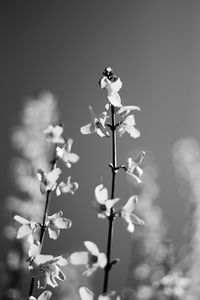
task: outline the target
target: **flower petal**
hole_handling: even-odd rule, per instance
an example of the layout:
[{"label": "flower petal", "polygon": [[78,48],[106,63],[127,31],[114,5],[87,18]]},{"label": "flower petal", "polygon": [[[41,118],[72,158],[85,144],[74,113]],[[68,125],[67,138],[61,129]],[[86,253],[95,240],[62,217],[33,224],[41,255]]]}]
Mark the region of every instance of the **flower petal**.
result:
[{"label": "flower petal", "polygon": [[32,232],[32,230],[28,224],[26,225],[22,225],[18,230],[17,235],[17,239],[19,239],[25,237],[27,235],[31,234]]},{"label": "flower petal", "polygon": [[96,244],[90,241],[85,241],[84,244],[86,248],[92,255],[97,256],[99,255],[99,250]]},{"label": "flower petal", "polygon": [[98,300],[113,300],[111,299],[115,300],[114,299],[118,300],[117,299],[121,300],[118,298],[116,299],[116,295],[116,291],[111,291],[103,295],[100,295],[98,298]]},{"label": "flower petal", "polygon": [[106,266],[107,262],[107,257],[104,253],[100,253],[98,256],[98,263],[100,267],[100,268],[104,268]]},{"label": "flower petal", "polygon": [[95,132],[96,131],[94,125],[92,124],[88,124],[80,128],[81,133],[85,135],[86,134],[90,134]]},{"label": "flower petal", "polygon": [[98,185],[95,189],[95,197],[98,203],[103,204],[105,204],[105,201],[108,200],[108,192],[107,188],[104,187],[103,184]]},{"label": "flower petal", "polygon": [[121,198],[117,198],[113,199],[110,199],[106,201],[106,206],[107,210],[109,210],[110,212],[110,210],[120,199]]},{"label": "flower petal", "polygon": [[62,256],[60,256],[58,261],[57,262],[58,265],[63,266],[64,266],[68,264],[68,260]]},{"label": "flower petal", "polygon": [[44,291],[39,297],[38,300],[49,300],[51,298],[52,292],[48,290]]},{"label": "flower petal", "polygon": [[119,94],[117,93],[113,93],[109,95],[108,98],[109,101],[113,106],[117,107],[121,107],[121,99]]},{"label": "flower petal", "polygon": [[70,255],[69,259],[71,264],[76,265],[87,265],[89,260],[88,253],[87,251],[83,251],[79,252],[75,252]]},{"label": "flower petal", "polygon": [[93,292],[92,292],[86,287],[83,287],[79,288],[79,294],[81,298],[81,300],[94,300],[94,296]]},{"label": "flower petal", "polygon": [[46,263],[52,263],[53,257],[52,255],[46,255],[40,254],[36,256],[34,260],[34,262],[37,266],[38,265]]},{"label": "flower petal", "polygon": [[138,201],[138,197],[135,195],[134,195],[130,197],[125,205],[123,206],[122,211],[126,213],[130,213],[135,209],[135,205],[136,205]]},{"label": "flower petal", "polygon": [[55,183],[59,177],[62,172],[60,168],[56,168],[50,172],[46,175],[48,181],[52,183]]},{"label": "flower petal", "polygon": [[140,108],[137,106],[122,106],[117,112],[117,114],[124,114],[122,113],[128,114],[130,111],[135,110],[139,110],[140,112]]},{"label": "flower petal", "polygon": [[68,160],[73,163],[75,163],[80,159],[79,155],[78,155],[74,153],[68,153]]},{"label": "flower petal", "polygon": [[144,225],[144,221],[134,214],[132,212],[130,215],[131,222],[137,225]]},{"label": "flower petal", "polygon": [[26,219],[18,215],[15,215],[14,218],[16,221],[24,225],[27,224],[31,223]]},{"label": "flower petal", "polygon": [[60,231],[61,230],[55,227],[48,227],[48,231],[49,235],[50,238],[55,240],[59,237]]},{"label": "flower petal", "polygon": [[55,220],[54,223],[57,228],[61,229],[65,229],[70,228],[72,224],[71,220],[64,218],[59,218]]},{"label": "flower petal", "polygon": [[140,131],[133,126],[129,126],[124,129],[128,132],[126,133],[129,133],[131,137],[136,138],[138,138],[140,135]]},{"label": "flower petal", "polygon": [[84,276],[89,277],[97,270],[97,266],[93,266],[91,267],[86,269],[83,273]]}]

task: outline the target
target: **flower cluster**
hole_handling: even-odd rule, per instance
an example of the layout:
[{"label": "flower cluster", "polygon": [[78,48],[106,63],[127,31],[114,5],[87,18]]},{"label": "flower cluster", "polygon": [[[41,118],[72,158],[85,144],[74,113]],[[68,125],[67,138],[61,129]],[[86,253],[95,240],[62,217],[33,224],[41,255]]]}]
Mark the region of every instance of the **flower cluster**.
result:
[{"label": "flower cluster", "polygon": [[81,127],[81,134],[90,134],[96,132],[99,136],[104,137],[109,137],[110,135],[108,129],[111,125],[106,122],[110,117],[108,110],[113,105],[116,115],[119,119],[118,127],[118,131],[120,138],[126,131],[132,138],[137,138],[140,136],[140,132],[135,128],[135,119],[133,114],[129,115],[130,111],[139,110],[141,109],[137,106],[123,106],[122,103],[119,93],[118,93],[122,86],[122,83],[119,77],[114,74],[111,68],[106,68],[104,75],[99,82],[100,86],[106,93],[107,98],[109,102],[105,106],[105,111],[98,115],[96,115],[94,111],[90,105],[89,108],[91,119],[91,123]]},{"label": "flower cluster", "polygon": [[[40,189],[41,195],[46,195],[46,200],[42,223],[27,219],[16,214],[14,218],[20,225],[18,229],[17,236],[18,239],[22,238],[26,238],[29,244],[28,256],[29,268],[32,279],[29,295],[29,299],[36,299],[32,296],[34,283],[36,280],[38,289],[45,289],[47,285],[48,285],[54,288],[58,286],[57,280],[64,281],[66,278],[65,274],[61,271],[60,266],[64,266],[68,263],[67,259],[62,256],[45,255],[41,253],[43,241],[46,230],[47,230],[50,238],[56,240],[59,236],[61,229],[66,229],[70,228],[72,224],[71,220],[64,217],[62,210],[50,216],[48,214],[50,198],[50,194],[54,191],[57,196],[67,193],[74,194],[78,187],[78,182],[71,182],[71,176],[67,177],[66,181],[59,181],[62,173],[61,169],[56,166],[58,160],[63,161],[68,168],[71,167],[71,163],[75,163],[79,160],[79,156],[71,151],[73,140],[70,138],[66,141],[62,135],[63,133],[63,127],[59,125],[54,126],[50,125],[43,131],[47,141],[55,145],[55,156],[52,163],[52,167],[51,171],[47,172],[41,169],[37,170],[37,177],[40,183]],[[38,300],[48,300],[51,296],[51,292],[47,290],[39,296]]]},{"label": "flower cluster", "polygon": [[[97,185],[94,192],[94,199],[92,203],[97,213],[99,218],[107,219],[109,223],[109,232],[112,232],[113,223],[115,218],[118,217],[122,219],[127,225],[127,230],[131,233],[133,233],[135,229],[135,225],[143,225],[145,222],[134,213],[138,200],[138,195],[131,195],[125,205],[120,205],[120,198],[114,196],[115,177],[118,171],[121,169],[125,171],[128,181],[132,184],[138,184],[142,183],[142,176],[143,172],[141,166],[145,153],[143,150],[136,159],[130,157],[124,165],[117,165],[116,132],[121,137],[127,132],[131,137],[136,138],[140,137],[140,132],[135,126],[135,118],[132,112],[135,111],[140,111],[140,107],[131,105],[123,106],[119,92],[122,86],[122,83],[119,77],[115,74],[111,68],[106,68],[101,79],[99,81],[100,88],[105,91],[108,102],[105,106],[105,110],[101,114],[96,114],[90,105],[89,108],[91,122],[80,129],[81,133],[85,135],[96,133],[101,137],[105,137],[108,138],[112,136],[112,151],[113,155],[112,162],[108,165],[111,167],[112,175],[112,183],[111,196],[109,197],[107,188],[102,184]],[[85,241],[84,244],[87,251],[81,251],[72,253],[69,258],[69,263],[76,265],[85,265],[86,269],[83,274],[88,276],[94,273],[98,267],[105,270],[103,292],[97,299],[94,295],[88,288],[82,286],[79,290],[79,293],[82,300],[90,300],[96,299],[100,300],[107,299],[120,299],[120,297],[116,295],[115,291],[107,291],[109,272],[112,266],[118,262],[118,259],[111,260],[111,249],[112,235],[108,233],[108,246],[106,254],[100,252],[96,244],[90,241]]]}]

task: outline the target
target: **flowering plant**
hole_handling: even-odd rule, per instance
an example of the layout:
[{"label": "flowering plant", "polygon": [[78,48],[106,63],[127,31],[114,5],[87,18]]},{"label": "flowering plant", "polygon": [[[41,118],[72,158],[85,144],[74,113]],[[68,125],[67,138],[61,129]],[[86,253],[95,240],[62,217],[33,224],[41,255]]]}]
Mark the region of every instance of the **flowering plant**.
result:
[{"label": "flowering plant", "polygon": [[[51,164],[51,170],[40,168],[36,172],[41,197],[45,198],[43,217],[41,222],[17,215],[13,217],[20,225],[17,234],[18,239],[27,239],[29,247],[27,254],[28,267],[32,278],[30,286],[29,295],[30,300],[37,299],[33,296],[35,283],[37,283],[37,289],[46,289],[47,285],[53,288],[57,287],[59,281],[63,281],[67,278],[60,267],[71,264],[76,266],[81,265],[86,266],[83,275],[90,276],[99,268],[104,270],[104,276],[102,294],[96,297],[88,288],[83,286],[79,288],[79,294],[82,300],[98,298],[99,300],[108,299],[120,299],[116,292],[108,290],[110,272],[112,268],[120,259],[112,259],[113,224],[116,218],[120,218],[126,223],[128,232],[133,233],[136,225],[143,225],[144,221],[134,213],[138,202],[139,196],[134,194],[130,196],[126,204],[122,206],[120,198],[115,196],[116,177],[119,170],[122,170],[131,184],[141,184],[143,172],[142,167],[142,162],[145,155],[144,150],[135,158],[129,157],[125,164],[117,164],[117,133],[120,139],[127,132],[134,140],[140,136],[140,132],[136,127],[135,117],[132,112],[141,110],[138,106],[128,105],[123,105],[119,93],[122,86],[122,80],[115,74],[111,68],[106,68],[101,79],[99,81],[100,88],[104,91],[107,99],[104,111],[100,114],[96,114],[90,105],[89,108],[91,123],[82,126],[80,130],[83,135],[86,135],[95,133],[102,138],[111,138],[112,161],[108,164],[111,170],[112,180],[110,191],[110,195],[107,187],[102,184],[97,185],[94,190],[94,201],[92,202],[99,218],[107,220],[108,224],[108,231],[107,248],[105,253],[100,251],[96,243],[89,241],[84,241],[85,251],[77,251],[71,254],[66,258],[61,255],[55,256],[47,254],[42,254],[44,238],[47,231],[50,239],[57,240],[61,229],[69,229],[72,225],[71,221],[63,216],[63,210],[49,215],[49,209],[51,197],[58,197],[62,194],[70,193],[73,195],[79,187],[78,183],[71,181],[71,175],[62,181],[62,169],[56,166],[59,159],[67,168],[71,168],[74,163],[78,162],[79,158],[77,154],[72,152],[73,139],[63,137],[63,126],[58,124],[54,126],[51,123],[43,132],[47,142],[54,146],[54,154]],[[51,297],[51,291],[46,290],[39,296],[38,300],[45,300]]]},{"label": "flowering plant", "polygon": [[[29,299],[36,299],[33,295],[35,282],[37,282],[37,289],[45,289],[48,285],[54,288],[58,286],[57,280],[63,281],[67,278],[60,268],[68,263],[67,259],[60,255],[55,257],[52,255],[45,255],[41,253],[46,230],[48,230],[49,238],[56,240],[59,236],[61,229],[66,229],[70,228],[72,224],[71,220],[63,217],[63,211],[60,211],[51,215],[48,214],[51,194],[55,191],[54,196],[58,196],[62,193],[69,193],[74,194],[78,187],[78,183],[74,182],[71,182],[71,176],[68,175],[67,182],[60,181],[60,177],[62,173],[61,169],[57,167],[57,162],[60,158],[65,163],[67,167],[71,167],[71,163],[75,163],[79,160],[79,156],[75,153],[71,153],[71,148],[73,141],[70,137],[67,141],[62,137],[63,131],[63,127],[60,125],[50,125],[44,130],[44,134],[48,143],[50,143],[55,146],[51,169],[48,173],[39,168],[36,174],[40,183],[40,188],[41,196],[45,196],[45,203],[42,223],[29,220],[19,215],[15,215],[14,218],[20,225],[17,234],[17,239],[26,238],[29,244],[28,255],[29,268],[32,278],[29,293]],[[39,296],[38,300],[49,300],[52,294],[49,290],[47,290]],[[38,234],[34,235],[36,231]]]},{"label": "flowering plant", "polygon": [[[117,296],[115,291],[108,291],[109,276],[112,266],[118,262],[118,259],[111,259],[111,255],[113,234],[113,224],[116,217],[122,218],[128,225],[127,230],[132,233],[135,229],[135,225],[142,225],[144,224],[143,220],[136,216],[133,212],[134,211],[138,200],[138,196],[132,194],[124,206],[120,205],[120,198],[115,196],[116,175],[120,169],[125,171],[129,180],[130,181],[139,184],[142,182],[142,172],[141,164],[145,154],[143,150],[136,159],[129,158],[126,165],[117,165],[117,149],[116,145],[117,137],[117,132],[121,138],[126,132],[133,138],[137,138],[140,136],[140,132],[135,127],[135,119],[134,115],[129,113],[135,110],[140,110],[139,106],[123,106],[119,92],[122,86],[122,82],[118,76],[113,71],[109,66],[103,73],[103,77],[99,80],[100,88],[105,91],[108,102],[105,106],[106,110],[99,115],[95,114],[91,106],[89,106],[89,110],[91,118],[91,123],[80,128],[81,133],[85,135],[96,133],[102,138],[111,138],[112,148],[112,161],[109,165],[112,173],[112,181],[110,197],[108,195],[108,189],[102,184],[97,185],[94,192],[95,195],[93,205],[97,213],[99,218],[107,219],[108,223],[108,237],[106,254],[100,252],[96,244],[88,241],[84,243],[87,251],[75,252],[70,255],[70,263],[77,265],[82,264],[86,266],[86,270],[83,274],[87,276],[91,275],[99,267],[104,269],[104,279],[102,293],[97,299],[121,299]],[[79,291],[81,299],[94,299],[94,294],[87,287],[81,287]]]}]

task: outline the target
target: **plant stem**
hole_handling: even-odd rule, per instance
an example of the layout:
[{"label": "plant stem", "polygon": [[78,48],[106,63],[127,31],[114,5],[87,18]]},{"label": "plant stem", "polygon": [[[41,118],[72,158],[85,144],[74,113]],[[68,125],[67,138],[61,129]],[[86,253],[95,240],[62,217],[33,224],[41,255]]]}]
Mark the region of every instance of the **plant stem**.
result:
[{"label": "plant stem", "polygon": [[[109,224],[108,231],[107,250],[106,255],[107,253],[107,264],[105,268],[104,279],[103,289],[103,293],[107,292],[109,277],[109,273],[111,269],[112,264],[111,261],[111,255],[112,239],[113,235],[114,219],[115,216],[112,207],[110,211],[110,215],[108,218]],[[115,106],[111,105],[111,114],[112,124],[111,128],[112,134],[112,169],[112,180],[111,195],[111,199],[114,199],[115,189],[115,180],[117,172],[116,167],[117,169],[117,161],[116,142],[116,133],[115,118],[115,114],[114,107]]]},{"label": "plant stem", "polygon": [[[40,245],[40,251],[41,251],[43,244],[45,234],[46,226],[46,219],[48,215],[48,213],[50,202],[51,192],[49,189],[46,194],[45,208],[44,210],[43,219],[41,227],[40,235],[39,239]],[[29,293],[29,297],[32,296],[34,287],[35,279],[36,278],[32,277],[30,285]],[[54,157],[51,163],[52,165],[51,170],[54,170],[56,168],[57,158],[56,154],[56,150],[55,151]],[[56,149],[56,146],[55,148]]]}]

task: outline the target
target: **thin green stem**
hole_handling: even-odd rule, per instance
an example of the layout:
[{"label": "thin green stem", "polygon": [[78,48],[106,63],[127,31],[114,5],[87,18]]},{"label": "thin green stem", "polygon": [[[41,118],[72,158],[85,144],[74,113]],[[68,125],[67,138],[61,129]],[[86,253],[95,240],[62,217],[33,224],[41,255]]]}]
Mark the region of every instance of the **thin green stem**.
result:
[{"label": "thin green stem", "polygon": [[[114,225],[114,219],[115,215],[112,208],[111,207],[110,215],[108,218],[109,223],[108,230],[107,249],[107,253],[106,251],[107,257],[107,264],[105,268],[104,278],[103,289],[103,293],[106,293],[108,288],[109,277],[109,273],[111,269],[112,265],[111,259],[111,255],[112,241]],[[112,170],[112,178],[111,195],[111,199],[114,199],[115,189],[115,180],[117,172],[117,160],[116,141],[116,133],[115,118],[115,114],[114,107],[115,106],[111,105],[111,112],[112,124],[110,128],[111,128],[112,134],[112,164],[113,168],[111,168]]]},{"label": "thin green stem", "polygon": [[[45,234],[46,226],[46,221],[48,214],[49,207],[50,203],[51,192],[49,189],[46,194],[45,208],[44,211],[42,225],[41,223],[41,228],[39,240],[40,244],[40,251],[41,251],[43,244]],[[35,278],[33,277],[32,277],[30,285],[29,293],[29,297],[32,296],[35,282]],[[52,165],[51,170],[54,170],[56,168],[57,158],[56,153],[56,149],[55,152],[53,160],[51,163]]]}]

